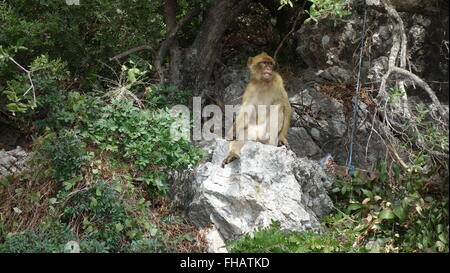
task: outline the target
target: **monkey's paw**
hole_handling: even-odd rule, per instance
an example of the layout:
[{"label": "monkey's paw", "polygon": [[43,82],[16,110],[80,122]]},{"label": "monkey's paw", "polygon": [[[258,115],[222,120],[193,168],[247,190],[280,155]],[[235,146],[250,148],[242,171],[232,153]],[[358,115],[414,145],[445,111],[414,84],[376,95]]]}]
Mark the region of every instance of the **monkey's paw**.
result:
[{"label": "monkey's paw", "polygon": [[237,159],[239,159],[239,156],[235,154],[229,154],[223,161],[221,165],[222,168],[224,168],[226,164],[228,164]]},{"label": "monkey's paw", "polygon": [[280,139],[278,142],[278,146],[283,146],[283,145],[289,150],[290,150],[290,146],[287,140],[288,139]]}]

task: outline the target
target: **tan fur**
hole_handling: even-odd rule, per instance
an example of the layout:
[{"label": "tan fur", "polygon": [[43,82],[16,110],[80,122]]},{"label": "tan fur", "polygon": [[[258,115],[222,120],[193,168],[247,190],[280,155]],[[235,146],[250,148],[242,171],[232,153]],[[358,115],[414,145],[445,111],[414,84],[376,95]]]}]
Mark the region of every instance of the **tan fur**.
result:
[{"label": "tan fur", "polygon": [[[230,142],[229,153],[222,163],[222,167],[234,160],[239,158],[240,150],[245,142],[245,138],[238,137],[246,136],[250,133],[256,133],[256,141],[272,145],[284,145],[288,147],[287,135],[290,124],[292,111],[288,100],[288,96],[285,90],[282,77],[272,69],[276,62],[266,53],[264,52],[256,56],[248,58],[247,65],[251,73],[250,81],[247,86],[244,93],[240,110],[235,123],[237,139]],[[269,106],[274,105],[279,106],[277,136],[274,138],[269,136],[269,128],[267,127],[269,122]],[[263,105],[266,109],[266,115],[262,115],[258,110],[258,105]],[[249,123],[250,118],[256,119],[254,124]],[[254,111],[245,111],[249,109],[254,109]],[[272,63],[272,68],[268,65]]]}]

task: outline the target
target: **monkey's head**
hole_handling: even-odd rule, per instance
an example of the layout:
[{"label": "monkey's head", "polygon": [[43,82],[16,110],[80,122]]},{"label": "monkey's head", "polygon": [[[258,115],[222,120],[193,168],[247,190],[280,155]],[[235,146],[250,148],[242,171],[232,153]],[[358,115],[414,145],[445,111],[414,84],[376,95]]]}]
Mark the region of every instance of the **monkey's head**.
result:
[{"label": "monkey's head", "polygon": [[267,53],[263,52],[262,53],[258,55],[253,57],[249,57],[248,60],[247,65],[251,72],[252,78],[259,80],[267,81],[271,81],[273,79],[274,75],[274,70],[275,62],[272,57],[270,57]]}]

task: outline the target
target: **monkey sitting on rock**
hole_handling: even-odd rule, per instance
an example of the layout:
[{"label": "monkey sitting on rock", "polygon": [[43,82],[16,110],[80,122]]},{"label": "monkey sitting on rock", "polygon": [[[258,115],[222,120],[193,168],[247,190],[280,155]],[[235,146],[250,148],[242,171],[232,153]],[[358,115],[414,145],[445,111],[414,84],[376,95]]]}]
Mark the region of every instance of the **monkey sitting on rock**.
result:
[{"label": "monkey sitting on rock", "polygon": [[236,135],[236,140],[231,141],[229,145],[229,152],[222,163],[222,167],[231,162],[239,158],[240,151],[246,140],[254,140],[266,144],[278,146],[284,145],[289,148],[287,137],[288,131],[290,124],[292,111],[284,85],[283,80],[279,73],[274,71],[275,61],[266,53],[264,52],[256,56],[248,58],[247,65],[251,73],[250,81],[246,87],[243,96],[241,107],[235,123]]}]

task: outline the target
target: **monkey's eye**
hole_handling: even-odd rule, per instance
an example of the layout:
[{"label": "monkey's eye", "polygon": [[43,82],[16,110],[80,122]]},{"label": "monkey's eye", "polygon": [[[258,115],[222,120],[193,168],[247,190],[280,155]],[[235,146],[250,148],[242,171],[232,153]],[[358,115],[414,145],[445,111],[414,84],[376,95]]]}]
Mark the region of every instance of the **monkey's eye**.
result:
[{"label": "monkey's eye", "polygon": [[260,63],[262,67],[265,67],[263,68],[268,67],[273,67],[273,63],[271,62],[265,61]]}]

